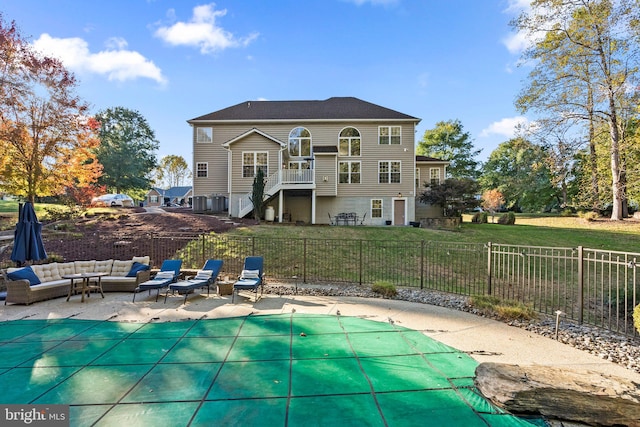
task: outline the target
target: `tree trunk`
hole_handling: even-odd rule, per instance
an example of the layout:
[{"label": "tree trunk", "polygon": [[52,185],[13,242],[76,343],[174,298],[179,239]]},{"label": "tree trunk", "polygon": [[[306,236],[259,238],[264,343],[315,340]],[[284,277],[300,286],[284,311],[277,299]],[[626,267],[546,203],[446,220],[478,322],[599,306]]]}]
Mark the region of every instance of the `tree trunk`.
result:
[{"label": "tree trunk", "polygon": [[593,93],[590,85],[589,87],[588,94],[589,128],[589,162],[591,169],[591,182],[592,204],[592,210],[597,213],[601,207],[600,203],[598,175],[597,156],[595,138],[595,129],[593,109]]},{"label": "tree trunk", "polygon": [[612,193],[613,205],[611,217],[612,220],[623,220],[624,198],[624,187],[622,179],[622,172],[620,160],[619,145],[619,134],[617,126],[617,122],[614,102],[612,98],[610,104],[611,112],[611,116],[609,124],[610,128],[611,140],[610,159],[611,157],[612,187]]}]

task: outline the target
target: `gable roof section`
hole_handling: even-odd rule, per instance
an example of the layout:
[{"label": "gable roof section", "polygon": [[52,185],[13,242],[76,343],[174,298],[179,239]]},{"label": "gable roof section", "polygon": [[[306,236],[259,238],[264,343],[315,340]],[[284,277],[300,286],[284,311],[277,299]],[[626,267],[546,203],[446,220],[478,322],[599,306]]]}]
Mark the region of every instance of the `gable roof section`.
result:
[{"label": "gable roof section", "polygon": [[412,121],[418,123],[421,119],[352,97],[333,97],[325,100],[291,101],[248,101],[192,119],[187,122],[193,124],[206,122],[249,121],[307,121],[356,120],[367,120]]},{"label": "gable roof section", "polygon": [[255,128],[251,129],[229,140],[222,144],[223,147],[228,148],[232,144],[250,135],[255,133],[260,135],[274,142],[282,147],[288,146],[283,142],[272,136],[271,136],[266,133]]},{"label": "gable roof section", "polygon": [[433,157],[418,155],[415,156],[416,160],[416,163],[435,163],[448,165],[451,162]]},{"label": "gable roof section", "polygon": [[171,198],[176,197],[181,197],[186,196],[189,191],[193,188],[190,186],[179,186],[177,187],[172,187],[168,189],[162,189],[158,187],[153,187],[152,190],[156,191],[160,195]]}]

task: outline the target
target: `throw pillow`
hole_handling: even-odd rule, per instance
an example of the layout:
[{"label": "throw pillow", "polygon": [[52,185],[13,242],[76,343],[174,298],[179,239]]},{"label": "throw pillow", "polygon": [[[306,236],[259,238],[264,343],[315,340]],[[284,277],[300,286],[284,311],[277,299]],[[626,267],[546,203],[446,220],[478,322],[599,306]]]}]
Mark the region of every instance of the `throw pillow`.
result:
[{"label": "throw pillow", "polygon": [[140,271],[145,271],[150,269],[150,265],[144,264],[138,262],[134,262],[131,269],[126,276],[127,277],[136,277],[137,273]]},{"label": "throw pillow", "polygon": [[40,279],[39,279],[30,266],[25,267],[9,273],[7,273],[8,277],[12,280],[18,280],[25,279],[29,281],[31,285],[36,285],[41,283]]},{"label": "throw pillow", "polygon": [[250,279],[259,278],[259,270],[242,270],[241,277],[241,278],[246,279]]},{"label": "throw pillow", "polygon": [[174,277],[174,272],[170,271],[159,271],[154,278],[157,279],[173,279]]},{"label": "throw pillow", "polygon": [[212,278],[211,277],[213,272],[212,270],[199,270],[194,278],[200,280],[200,279],[204,280],[208,280]]}]

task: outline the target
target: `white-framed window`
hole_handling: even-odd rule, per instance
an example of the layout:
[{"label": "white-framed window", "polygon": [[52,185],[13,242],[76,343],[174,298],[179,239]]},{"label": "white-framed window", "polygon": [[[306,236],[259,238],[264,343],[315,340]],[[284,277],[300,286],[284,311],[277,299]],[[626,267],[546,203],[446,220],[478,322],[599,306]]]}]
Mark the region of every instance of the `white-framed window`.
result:
[{"label": "white-framed window", "polygon": [[379,174],[379,183],[401,183],[401,161],[379,161],[379,168],[378,166]]},{"label": "white-framed window", "polygon": [[361,141],[360,132],[356,128],[352,127],[348,127],[343,129],[340,133],[339,138],[339,156],[360,156]]},{"label": "white-framed window", "polygon": [[150,198],[150,203],[158,203],[159,200],[158,195],[151,195]]},{"label": "white-framed window", "polygon": [[311,163],[308,161],[303,160],[301,161],[292,161],[288,162],[288,167],[289,169],[298,170],[307,170],[311,169]]},{"label": "white-framed window", "polygon": [[211,143],[213,140],[212,136],[213,130],[212,128],[208,127],[197,127],[196,130],[196,143]]},{"label": "white-framed window", "polygon": [[420,169],[418,168],[416,168],[415,175],[415,187],[416,191],[421,188],[420,187],[421,183],[420,182]]},{"label": "white-framed window", "polygon": [[201,163],[196,163],[196,177],[201,178],[207,178],[208,176],[208,163],[204,162],[199,162]]},{"label": "white-framed window", "polygon": [[259,169],[262,169],[265,176],[268,176],[268,152],[242,152],[243,165],[242,163],[243,177],[246,178],[250,178],[254,177]]},{"label": "white-framed window", "polygon": [[290,156],[297,157],[305,156],[309,157],[311,154],[311,146],[312,140],[310,132],[306,128],[302,127],[297,127],[292,130],[289,135],[289,152]]},{"label": "white-framed window", "polygon": [[339,183],[360,183],[361,173],[361,161],[340,161],[339,164]]},{"label": "white-framed window", "polygon": [[430,185],[439,185],[441,180],[440,175],[440,168],[430,168],[429,173],[429,181]]},{"label": "white-framed window", "polygon": [[371,217],[374,218],[382,218],[383,216],[383,200],[381,199],[371,199]]},{"label": "white-framed window", "polygon": [[379,144],[384,145],[397,145],[401,144],[401,126],[379,126],[378,131],[379,129]]}]

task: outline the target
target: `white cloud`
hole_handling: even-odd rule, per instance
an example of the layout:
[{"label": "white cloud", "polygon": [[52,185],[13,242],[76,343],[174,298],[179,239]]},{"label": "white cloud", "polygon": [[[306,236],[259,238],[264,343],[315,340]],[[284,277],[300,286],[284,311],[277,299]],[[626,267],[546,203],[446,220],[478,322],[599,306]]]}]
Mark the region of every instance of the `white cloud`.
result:
[{"label": "white cloud", "polygon": [[531,0],[508,0],[508,5],[505,11],[507,13],[518,13],[521,11],[525,10],[530,9],[530,6]]},{"label": "white cloud", "polygon": [[[155,36],[174,46],[179,46],[181,45],[199,47],[201,54],[206,54],[234,47],[246,46],[258,37],[258,33],[253,33],[246,37],[238,38],[230,32],[225,30],[216,24],[216,19],[226,15],[227,9],[215,10],[215,4],[210,4],[197,6],[193,8],[193,17],[187,22],[177,22],[170,26],[162,26],[156,30]],[[175,16],[175,12],[171,9],[168,14],[170,16]]]},{"label": "white cloud", "polygon": [[161,71],[154,63],[136,51],[126,50],[127,42],[121,38],[113,38],[108,40],[106,50],[95,53],[90,52],[88,43],[84,39],[78,38],[55,38],[45,33],[33,42],[34,49],[48,56],[59,58],[66,67],[74,71],[93,73],[106,76],[109,81],[121,81],[134,80],[140,78],[148,78],[162,84],[167,82]]},{"label": "white cloud", "polygon": [[525,33],[521,32],[517,32],[509,35],[502,40],[503,44],[507,47],[508,51],[513,54],[518,54],[525,50],[526,48],[530,46],[531,42],[527,37]]},{"label": "white cloud", "polygon": [[498,135],[503,136],[509,138],[513,138],[516,134],[517,129],[520,127],[526,127],[529,123],[528,119],[523,116],[515,116],[517,117],[504,118],[491,124],[486,128],[481,131],[480,137],[487,137],[493,135]]}]

